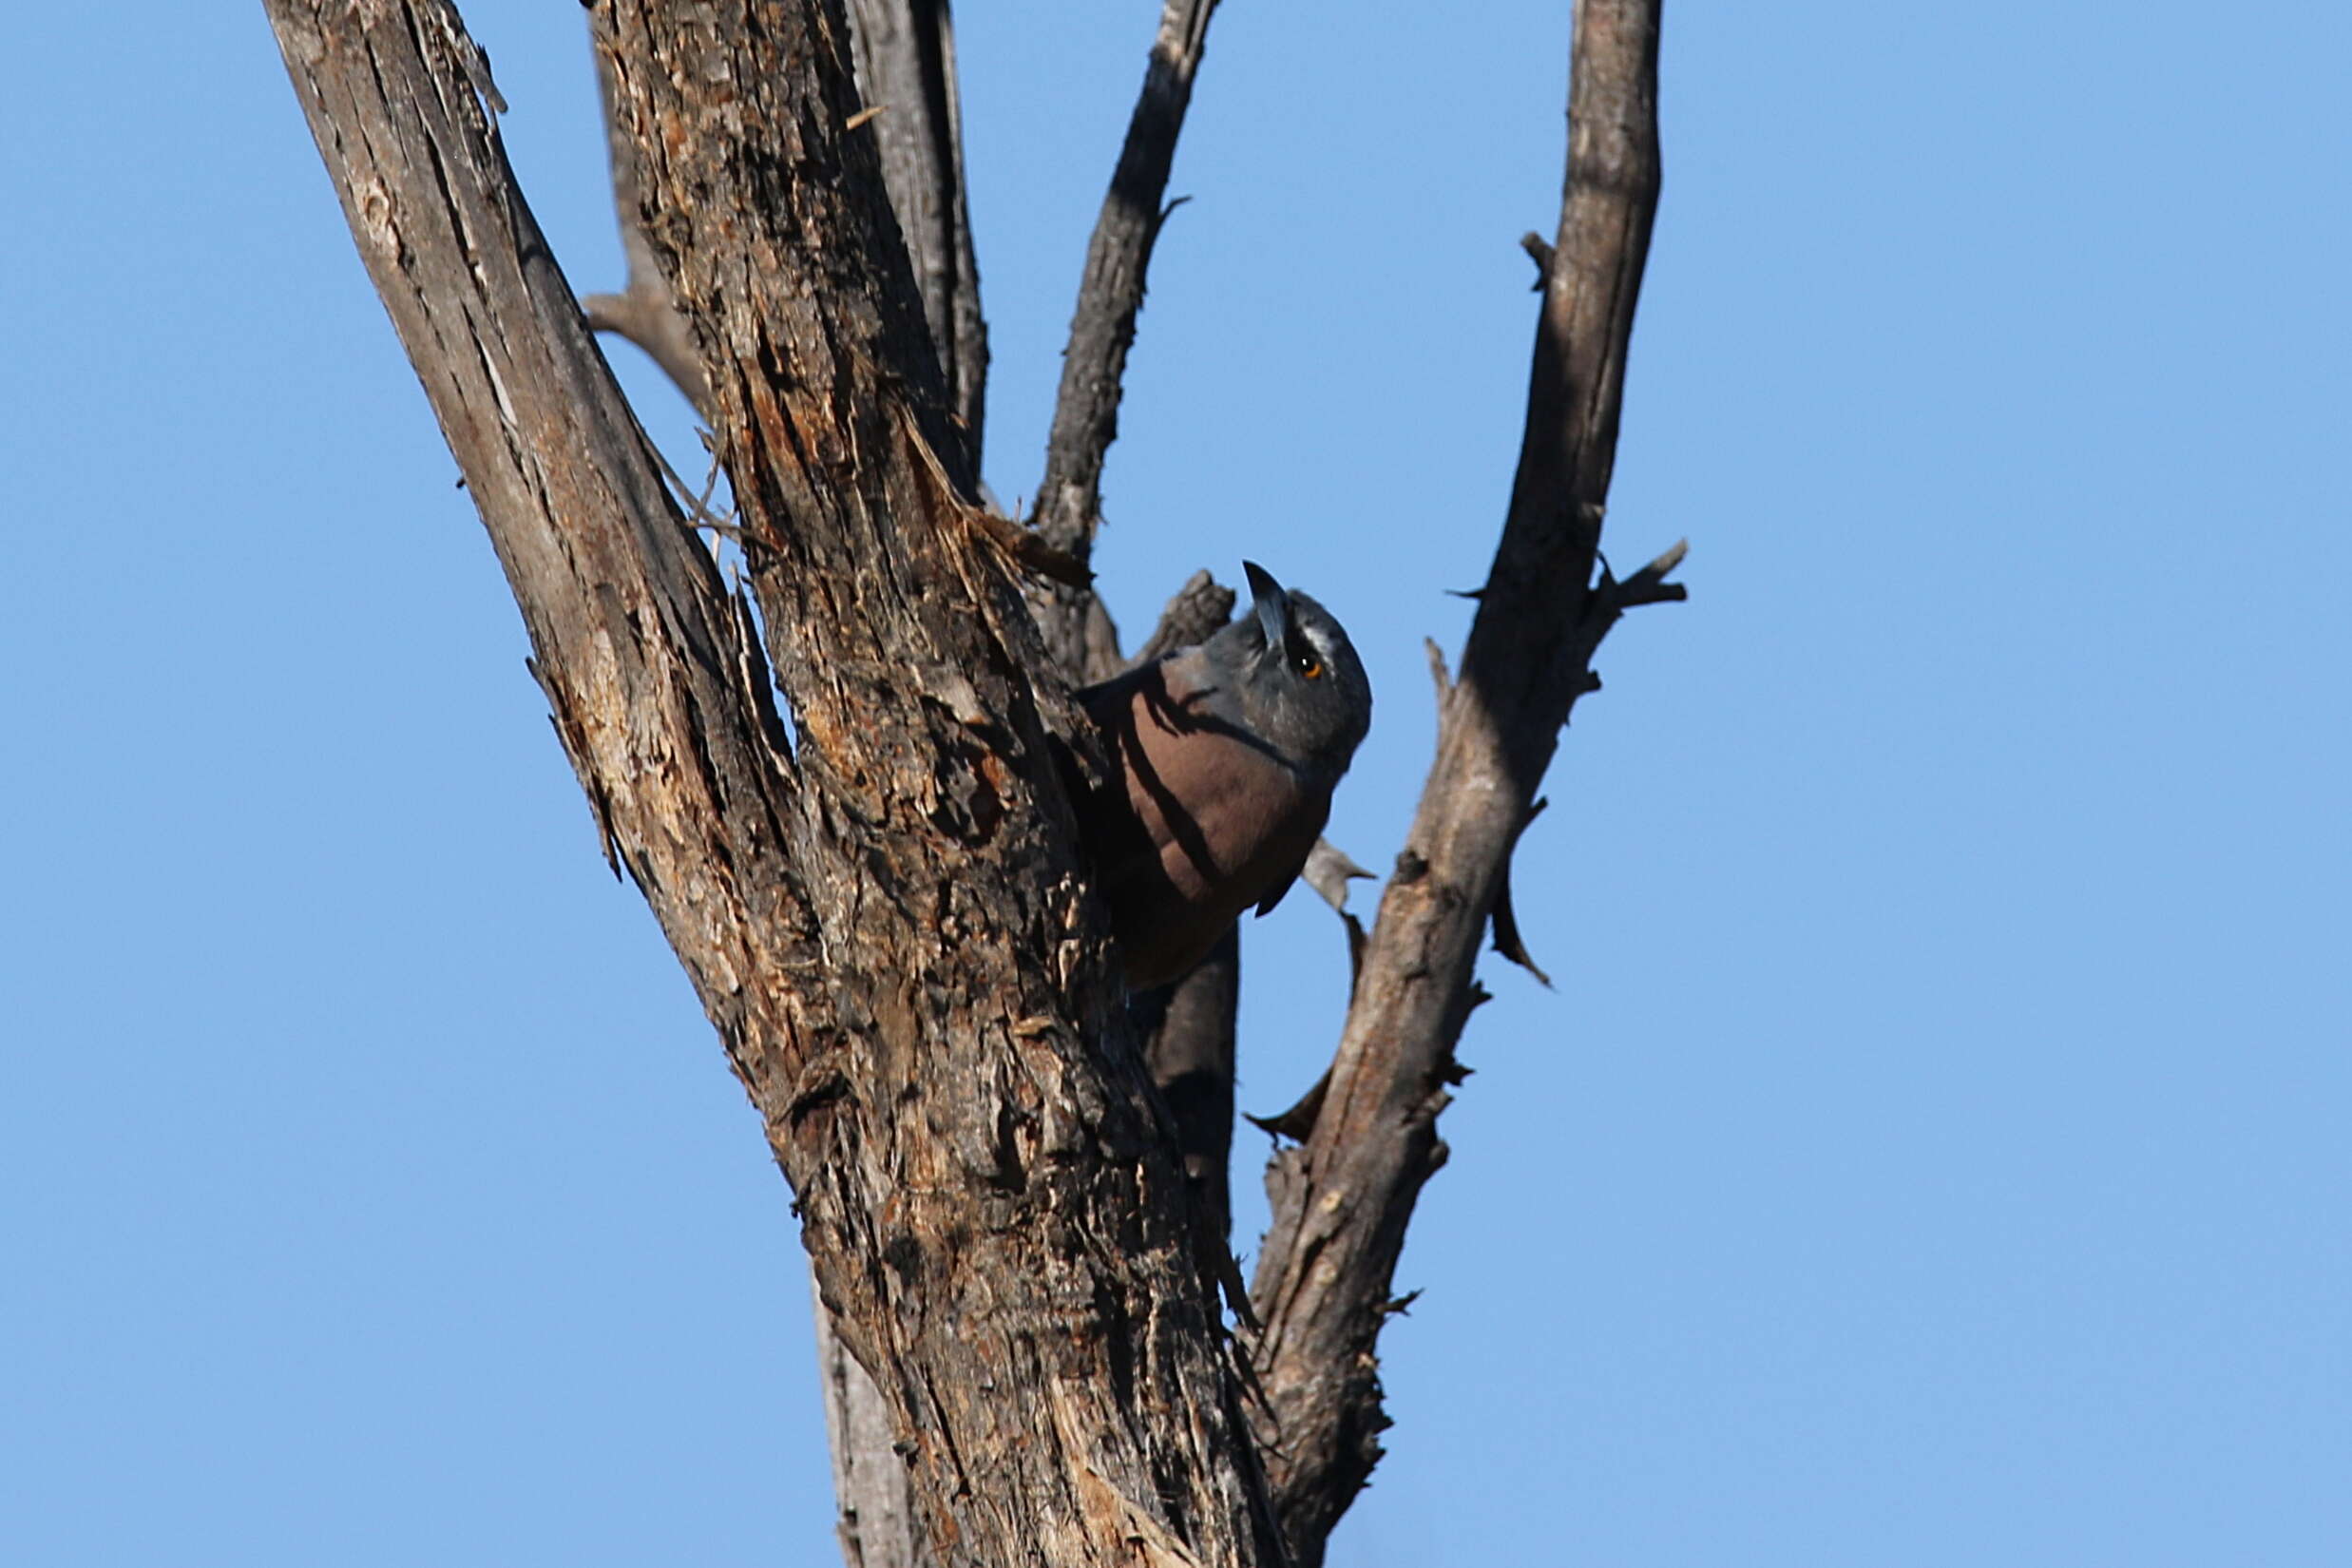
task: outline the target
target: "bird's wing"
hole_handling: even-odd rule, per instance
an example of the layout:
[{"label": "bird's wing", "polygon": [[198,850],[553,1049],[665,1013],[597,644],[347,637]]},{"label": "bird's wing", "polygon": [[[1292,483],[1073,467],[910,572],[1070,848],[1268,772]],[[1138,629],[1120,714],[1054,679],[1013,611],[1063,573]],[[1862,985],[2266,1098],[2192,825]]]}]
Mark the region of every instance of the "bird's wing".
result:
[{"label": "bird's wing", "polygon": [[1255,908],[1260,918],[1276,907],[1303,873],[1312,856],[1329,818],[1330,796],[1327,787],[1318,797],[1311,792],[1300,800],[1282,830],[1278,845],[1268,845],[1268,859],[1282,869]]},{"label": "bird's wing", "polygon": [[1152,675],[1154,664],[1146,664],[1123,672],[1105,680],[1080,688],[1072,695],[1099,723],[1108,725],[1133,700],[1136,691]]},{"label": "bird's wing", "polygon": [[1296,881],[1306,866],[1306,857],[1302,856],[1272,887],[1256,907],[1255,912],[1258,917],[1262,917],[1277,906]]}]

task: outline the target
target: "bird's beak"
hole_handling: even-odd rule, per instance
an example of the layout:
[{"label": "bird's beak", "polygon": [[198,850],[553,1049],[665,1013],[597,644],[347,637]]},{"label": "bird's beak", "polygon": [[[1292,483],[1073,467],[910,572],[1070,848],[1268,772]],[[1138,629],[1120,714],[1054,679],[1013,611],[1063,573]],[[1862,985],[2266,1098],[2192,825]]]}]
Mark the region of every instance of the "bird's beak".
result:
[{"label": "bird's beak", "polygon": [[1269,650],[1282,648],[1286,643],[1291,619],[1291,608],[1288,593],[1266,570],[1253,562],[1244,561],[1243,566],[1253,595],[1253,608],[1265,636],[1266,646]]}]

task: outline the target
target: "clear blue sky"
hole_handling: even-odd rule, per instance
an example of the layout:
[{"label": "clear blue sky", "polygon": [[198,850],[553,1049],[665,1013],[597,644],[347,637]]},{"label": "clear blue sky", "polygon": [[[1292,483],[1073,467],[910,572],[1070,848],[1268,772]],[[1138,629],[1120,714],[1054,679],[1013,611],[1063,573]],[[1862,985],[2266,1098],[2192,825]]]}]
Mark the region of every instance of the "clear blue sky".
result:
[{"label": "clear blue sky", "polygon": [[[1609,643],[1519,865],[1521,920],[1558,991],[1497,964],[1399,1286],[1425,1292],[1385,1339],[1393,1453],[1337,1540],[1337,1564],[2336,1565],[2352,1560],[2352,512],[2343,9],[2141,3],[1677,5],[1666,43],[1667,190],[1635,346],[1610,540],[1621,564],[1689,535],[1691,603],[1643,612]],[[605,873],[481,529],[355,258],[255,4],[29,8],[0,119],[8,563],[0,571],[8,882],[0,935],[0,1561],[28,1564],[827,1563],[832,1549],[800,1253],[756,1125],[640,900]],[[1424,634],[1456,645],[1507,493],[1533,306],[1517,236],[1557,215],[1568,5],[1364,9],[1233,0],[1215,24],[1110,471],[1105,584],[1131,628],[1192,568],[1260,558],[1348,619],[1380,699],[1333,832],[1366,865],[1390,863],[1430,748]],[[1154,24],[1150,1],[963,9],[968,145],[995,357],[988,472],[1008,503],[1031,489],[1079,258]],[[578,285],[618,281],[587,54],[571,4],[467,6],[494,60],[527,190]],[[1330,918],[1302,899],[1250,930],[1244,1105],[1286,1104],[1329,1051],[1345,983]],[[675,449],[677,404],[621,351]]]}]

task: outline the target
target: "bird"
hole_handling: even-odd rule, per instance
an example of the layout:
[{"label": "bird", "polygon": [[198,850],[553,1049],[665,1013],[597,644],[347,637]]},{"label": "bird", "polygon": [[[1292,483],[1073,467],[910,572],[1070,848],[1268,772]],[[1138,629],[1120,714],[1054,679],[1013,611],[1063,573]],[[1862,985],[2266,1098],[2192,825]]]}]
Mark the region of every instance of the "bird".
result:
[{"label": "bird", "polygon": [[1263,915],[1277,905],[1304,867],[1329,816],[1332,794],[1369,728],[1373,695],[1360,660],[1340,622],[1311,596],[1287,590],[1258,564],[1245,561],[1252,609],[1199,644],[1174,652],[1076,694],[1114,765],[1114,774],[1079,803],[1081,836],[1109,906],[1130,991],[1142,992],[1183,977],[1252,905]]}]

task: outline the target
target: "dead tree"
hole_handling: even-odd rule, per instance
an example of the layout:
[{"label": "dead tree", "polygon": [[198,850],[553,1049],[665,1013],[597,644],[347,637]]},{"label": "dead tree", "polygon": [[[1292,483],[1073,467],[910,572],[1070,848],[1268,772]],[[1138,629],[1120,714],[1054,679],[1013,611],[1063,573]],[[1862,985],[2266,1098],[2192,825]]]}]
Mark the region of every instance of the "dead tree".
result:
[{"label": "dead tree", "polygon": [[[1543,277],[1525,433],[1508,517],[1456,676],[1436,660],[1442,734],[1421,806],[1362,947],[1353,1001],[1326,1082],[1278,1123],[1294,1140],[1268,1173],[1275,1217],[1252,1287],[1259,1325],[1228,1333],[1202,1240],[1218,1230],[1231,1109],[1176,1118],[1153,1079],[1232,1053],[1229,971],[1137,1040],[1074,832],[1067,773],[1100,770],[1068,687],[1118,659],[1117,639],[1085,582],[1121,370],[1213,0],[1170,0],[1091,253],[1037,519],[1023,528],[977,503],[985,350],[964,203],[950,33],[944,0],[855,0],[857,38],[839,0],[597,0],[592,10],[632,274],[627,293],[579,304],[532,219],[499,143],[496,86],[448,0],[266,0],[291,74],[365,260],[435,410],[522,608],[539,680],[615,865],[641,888],[697,989],[791,1184],[820,1294],[846,1351],[872,1379],[917,1525],[865,1561],[1310,1565],[1380,1453],[1376,1343],[1413,1202],[1444,1154],[1437,1134],[1484,933],[1520,961],[1506,866],[1597,647],[1626,608],[1673,598],[1679,545],[1622,582],[1597,565],[1629,335],[1656,193],[1656,0],[1580,0],[1575,18],[1567,185],[1556,241],[1531,243]],[[733,488],[741,580],[732,585],[678,500],[595,344],[590,322],[643,341],[698,404]],[[1174,604],[1164,639],[1223,616],[1212,583]]]}]

